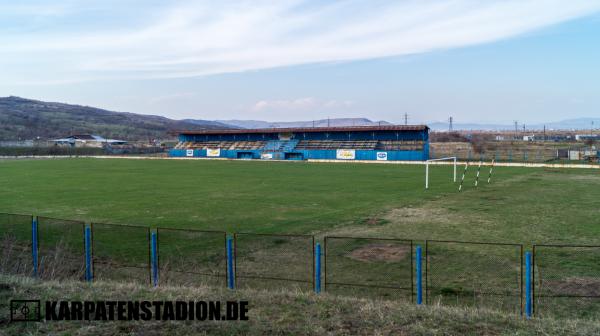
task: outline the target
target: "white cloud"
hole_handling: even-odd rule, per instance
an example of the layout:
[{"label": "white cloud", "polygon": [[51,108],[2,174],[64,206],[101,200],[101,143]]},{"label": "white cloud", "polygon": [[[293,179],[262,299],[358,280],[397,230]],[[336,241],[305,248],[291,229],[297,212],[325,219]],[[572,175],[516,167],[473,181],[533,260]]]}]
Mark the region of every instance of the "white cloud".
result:
[{"label": "white cloud", "polygon": [[[9,34],[0,33],[0,64],[4,77],[19,82],[51,81],[57,79],[71,81],[96,79],[163,78],[198,76],[322,62],[346,61],[406,55],[489,42],[511,37],[550,25],[600,11],[600,2],[585,0],[523,0],[483,1],[461,0],[435,1],[403,1],[357,0],[328,3],[295,0],[255,1],[223,2],[203,1],[192,3],[169,2],[168,7],[149,7],[141,10],[139,5],[121,9],[118,3],[106,2],[104,12],[128,11],[137,18],[148,17],[146,21],[130,24],[126,20],[102,23],[103,16],[78,19],[78,25],[69,25],[64,17],[39,29],[28,29],[26,16],[22,29],[11,27]],[[68,18],[82,13],[59,11]]]},{"label": "white cloud", "polygon": [[302,98],[287,100],[261,100],[254,104],[251,110],[255,112],[266,111],[303,111],[323,109],[331,109],[342,108],[352,106],[355,102],[348,100],[343,101],[333,100],[322,100],[311,97]]}]

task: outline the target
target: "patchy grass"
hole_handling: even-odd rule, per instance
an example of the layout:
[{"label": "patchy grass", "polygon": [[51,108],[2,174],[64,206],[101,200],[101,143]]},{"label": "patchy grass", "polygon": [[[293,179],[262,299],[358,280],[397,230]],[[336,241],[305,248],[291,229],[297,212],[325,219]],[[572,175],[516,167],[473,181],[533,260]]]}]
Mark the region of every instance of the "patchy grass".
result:
[{"label": "patchy grass", "polygon": [[[529,250],[532,243],[600,244],[600,211],[596,203],[600,196],[600,171],[594,170],[496,167],[491,184],[487,184],[487,170],[483,170],[480,188],[473,187],[475,168],[469,168],[464,191],[459,193],[456,185],[450,182],[452,166],[431,166],[431,190],[424,191],[424,166],[363,164],[321,164],[301,162],[284,162],[62,159],[42,160],[0,161],[0,211],[103,222],[168,227],[262,233],[314,233],[319,241],[326,235],[343,235],[411,239],[422,246],[425,239],[520,243]],[[513,250],[494,253],[481,247],[430,250],[437,255],[440,292],[475,297],[473,290],[511,287],[509,309],[515,309],[514,289],[520,285],[519,261]],[[376,256],[393,247],[368,247],[353,257],[352,252],[373,242],[353,242],[338,246],[339,272],[347,282],[367,281],[371,283],[389,281],[407,288],[411,278],[409,259],[379,260]],[[310,245],[264,243],[255,239],[240,242],[239,271],[271,272],[275,270],[283,275],[299,274],[310,277]],[[125,234],[125,229],[96,226],[94,246],[96,258],[128,259],[141,269],[137,278],[147,281],[147,230],[129,229],[140,234]],[[160,248],[163,266],[185,268],[194,262],[214,260],[220,272],[224,271],[222,240],[207,241],[165,233],[160,237],[174,249]],[[558,255],[546,258],[545,275],[552,269],[556,275],[546,280],[560,282],[572,278],[600,279],[600,269],[593,256]],[[96,275],[101,278],[131,277],[131,271],[103,270],[98,265]],[[81,229],[73,237],[77,263],[81,260]],[[51,234],[40,233],[43,246],[52,246]],[[214,251],[219,253],[197,254],[199,250]],[[298,268],[298,259],[308,264]],[[275,255],[270,264],[263,261]],[[589,311],[597,314],[600,309],[594,308]],[[66,237],[57,231],[55,237]],[[400,255],[400,249],[389,255]]]},{"label": "patchy grass", "polygon": [[[316,295],[310,292],[241,290],[231,291],[221,288],[202,286],[193,288],[181,287],[164,287],[153,289],[132,284],[104,282],[89,284],[78,282],[40,282],[27,278],[0,276],[0,327],[4,335],[44,334],[67,335],[114,335],[118,334],[141,335],[285,335],[289,334],[302,335],[541,335],[597,335],[600,331],[599,321],[565,319],[559,320],[546,318],[527,321],[517,316],[493,311],[429,306],[418,307],[404,302],[370,300],[328,295]],[[146,300],[151,301],[174,300],[250,300],[249,321],[187,322],[73,322],[8,323],[8,302],[12,299],[69,300]]]}]

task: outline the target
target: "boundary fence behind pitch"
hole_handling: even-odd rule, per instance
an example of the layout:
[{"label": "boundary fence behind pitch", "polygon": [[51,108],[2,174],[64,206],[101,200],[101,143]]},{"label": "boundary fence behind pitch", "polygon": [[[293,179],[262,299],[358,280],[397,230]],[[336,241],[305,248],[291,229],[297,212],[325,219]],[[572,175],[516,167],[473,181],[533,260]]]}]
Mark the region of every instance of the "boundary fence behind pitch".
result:
[{"label": "boundary fence behind pitch", "polygon": [[[411,301],[420,303],[493,308],[527,316],[564,316],[600,319],[600,246],[554,245],[533,244],[532,253],[525,252],[522,244],[426,240],[424,257],[420,245],[411,240],[357,237],[325,236],[323,254],[313,235],[234,233],[230,236],[225,232],[96,223],[0,213],[0,273],[27,274],[43,279],[113,280],[161,285],[181,285],[216,284],[230,287],[283,288],[320,291],[322,283],[326,292]],[[321,273],[321,258],[325,270]]]}]

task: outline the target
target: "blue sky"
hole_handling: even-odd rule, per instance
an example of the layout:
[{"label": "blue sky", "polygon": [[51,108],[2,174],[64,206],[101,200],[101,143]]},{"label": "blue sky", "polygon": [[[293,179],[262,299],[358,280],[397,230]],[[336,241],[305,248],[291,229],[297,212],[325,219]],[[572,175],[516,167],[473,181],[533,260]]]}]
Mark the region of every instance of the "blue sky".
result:
[{"label": "blue sky", "polygon": [[331,117],[363,117],[400,123],[407,112],[412,123],[442,121],[453,115],[455,122],[534,123],[579,117],[599,117],[600,110],[600,1],[523,1],[402,1],[356,0],[332,2],[291,0],[271,1],[97,1],[0,1],[0,96],[16,95],[36,99],[74,103],[121,111],[162,115],[173,118],[218,119],[256,119],[276,121],[307,120]]}]

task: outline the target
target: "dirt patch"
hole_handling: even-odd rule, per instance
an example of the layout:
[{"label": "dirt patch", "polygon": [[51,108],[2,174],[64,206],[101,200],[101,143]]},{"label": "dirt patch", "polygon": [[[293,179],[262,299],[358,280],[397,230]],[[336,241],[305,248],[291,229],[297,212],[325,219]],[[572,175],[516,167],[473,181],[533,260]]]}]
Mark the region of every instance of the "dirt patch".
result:
[{"label": "dirt patch", "polygon": [[383,218],[392,222],[409,223],[432,222],[447,223],[452,221],[452,213],[445,209],[429,207],[425,208],[421,207],[422,208],[402,208],[394,209],[384,216]]},{"label": "dirt patch", "polygon": [[587,296],[600,296],[600,278],[584,277],[572,277],[561,280],[552,280],[544,282],[545,290],[550,292],[555,295],[564,295]]},{"label": "dirt patch", "polygon": [[397,262],[403,260],[410,252],[410,248],[406,246],[400,246],[392,244],[371,244],[359,248],[352,251],[348,256],[352,259],[365,262]]}]

